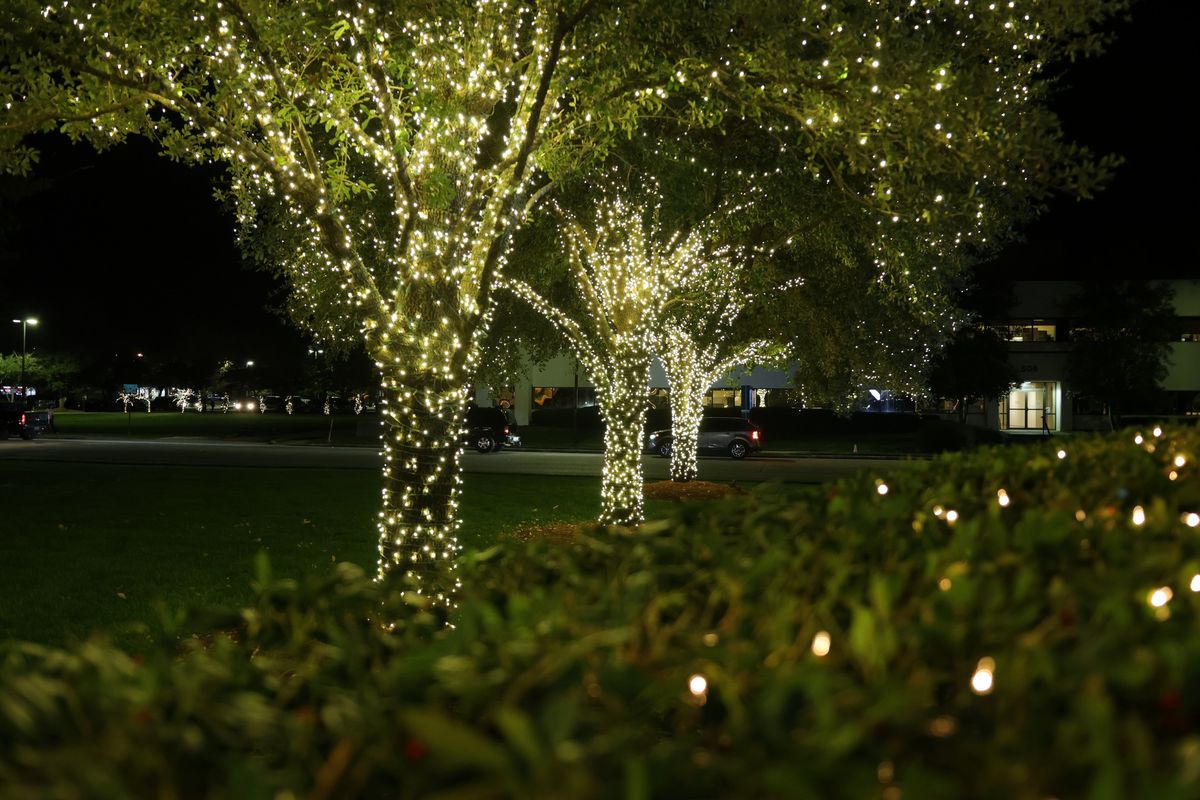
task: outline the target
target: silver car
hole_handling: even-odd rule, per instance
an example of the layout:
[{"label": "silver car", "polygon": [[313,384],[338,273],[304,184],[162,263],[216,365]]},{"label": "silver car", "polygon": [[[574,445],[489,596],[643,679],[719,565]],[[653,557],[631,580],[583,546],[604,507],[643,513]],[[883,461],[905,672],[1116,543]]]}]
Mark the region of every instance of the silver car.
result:
[{"label": "silver car", "polygon": [[[737,459],[744,458],[748,453],[761,449],[761,431],[746,419],[739,417],[706,417],[701,420],[698,442],[698,455],[725,455]],[[670,457],[673,448],[674,434],[670,428],[653,432],[648,437],[646,449],[663,457]]]}]

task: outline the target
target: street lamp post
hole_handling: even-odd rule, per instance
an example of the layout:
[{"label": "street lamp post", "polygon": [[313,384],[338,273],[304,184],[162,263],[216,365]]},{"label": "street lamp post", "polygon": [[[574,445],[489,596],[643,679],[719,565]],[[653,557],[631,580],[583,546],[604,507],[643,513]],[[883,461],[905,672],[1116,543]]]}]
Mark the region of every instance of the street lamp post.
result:
[{"label": "street lamp post", "polygon": [[[39,321],[35,318],[28,318],[24,319],[15,319],[11,322],[22,325],[22,350],[20,374],[18,385],[22,387],[24,403],[28,407],[27,393],[25,390],[26,347],[27,331],[27,327],[31,325],[36,326]],[[15,389],[14,391],[14,401],[15,399]]]}]

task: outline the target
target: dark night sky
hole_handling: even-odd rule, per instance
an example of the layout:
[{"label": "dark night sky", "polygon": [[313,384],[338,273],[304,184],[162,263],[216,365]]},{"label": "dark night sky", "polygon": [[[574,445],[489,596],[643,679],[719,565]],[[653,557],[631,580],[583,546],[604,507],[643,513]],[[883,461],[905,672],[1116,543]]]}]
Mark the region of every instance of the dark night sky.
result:
[{"label": "dark night sky", "polygon": [[[37,315],[43,324],[30,335],[30,348],[108,357],[140,351],[163,359],[296,359],[308,343],[267,307],[281,304],[277,280],[243,267],[234,243],[232,221],[210,195],[215,170],[181,166],[156,155],[146,143],[130,143],[102,155],[52,139],[32,179],[0,178],[0,318],[4,323],[0,351],[20,349],[19,327],[7,321],[25,315]],[[1151,0],[1136,7],[1132,23],[1119,27],[1119,39],[1104,57],[1074,67],[1058,102],[1071,138],[1101,153],[1117,152],[1127,159],[1109,190],[1094,202],[1055,202],[1050,213],[1027,229],[1028,244],[1011,247],[999,258],[997,270],[1017,278],[1087,278],[1119,273],[1145,277],[1193,277],[1194,259],[1179,256],[1193,204],[1179,200],[1173,187],[1195,171],[1188,146],[1194,137],[1180,118],[1188,94],[1175,84],[1193,71],[1182,62],[1191,49],[1179,3]]]},{"label": "dark night sky", "polygon": [[1145,0],[1134,7],[1131,22],[1113,25],[1117,39],[1102,57],[1075,64],[1064,77],[1058,107],[1069,138],[1099,154],[1116,153],[1125,159],[1108,188],[1091,201],[1062,200],[1051,204],[1050,211],[1023,231],[1028,242],[1007,248],[994,266],[1004,273],[1022,279],[1085,279],[1119,275],[1135,278],[1188,278],[1200,276],[1195,257],[1184,250],[1184,232],[1194,225],[1192,191],[1194,128],[1182,118],[1196,92],[1190,85],[1195,69],[1190,63],[1194,46],[1189,35],[1195,19],[1190,4],[1161,0]]},{"label": "dark night sky", "polygon": [[[268,275],[244,268],[234,241],[232,220],[212,196],[211,188],[217,169],[182,166],[159,156],[146,141],[134,141],[101,155],[58,139],[49,141],[33,179],[7,181],[0,192],[0,272],[4,274],[3,321],[29,314],[39,317],[40,325],[30,336],[30,347],[107,356],[141,351],[163,360],[265,359],[270,354],[293,354],[305,347],[303,338],[266,307],[279,305],[278,282]],[[19,349],[19,327],[8,322],[0,350]]]}]

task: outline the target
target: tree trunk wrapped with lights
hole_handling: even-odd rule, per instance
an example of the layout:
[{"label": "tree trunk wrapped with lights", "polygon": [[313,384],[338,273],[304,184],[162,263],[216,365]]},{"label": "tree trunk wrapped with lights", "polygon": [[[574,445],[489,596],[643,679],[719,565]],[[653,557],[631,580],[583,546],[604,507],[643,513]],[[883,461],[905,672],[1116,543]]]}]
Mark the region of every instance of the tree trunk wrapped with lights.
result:
[{"label": "tree trunk wrapped with lights", "polygon": [[459,546],[456,539],[458,499],[461,488],[461,421],[468,394],[468,386],[427,375],[410,376],[405,369],[392,368],[383,370],[384,399],[382,405],[383,421],[384,484],[379,522],[379,577],[396,568],[415,584],[418,592],[429,592],[432,600],[442,605],[452,602],[451,593],[459,587],[454,571]]},{"label": "tree trunk wrapped with lights", "polygon": [[643,470],[642,466],[643,432],[648,403],[650,353],[640,336],[625,348],[619,343],[608,364],[608,371],[593,373],[597,402],[605,426],[600,523],[636,526],[643,520]]},{"label": "tree trunk wrapped with lights", "polygon": [[707,372],[700,367],[698,350],[678,326],[670,325],[664,332],[657,353],[665,369],[669,387],[672,434],[670,461],[670,476],[672,481],[683,482],[695,479],[698,475],[697,458],[699,431],[703,413],[703,397],[711,383]]},{"label": "tree trunk wrapped with lights", "polygon": [[[713,383],[735,366],[745,365],[764,354],[770,345],[767,341],[757,340],[735,346],[729,345],[726,339],[720,338],[703,346],[698,342],[698,334],[690,333],[677,314],[675,320],[665,325],[657,352],[667,374],[672,422],[672,439],[669,475],[674,482],[686,482],[698,477],[698,443],[705,394]],[[710,306],[708,310],[726,314],[728,310]],[[729,278],[734,281],[737,277],[730,273]]]}]

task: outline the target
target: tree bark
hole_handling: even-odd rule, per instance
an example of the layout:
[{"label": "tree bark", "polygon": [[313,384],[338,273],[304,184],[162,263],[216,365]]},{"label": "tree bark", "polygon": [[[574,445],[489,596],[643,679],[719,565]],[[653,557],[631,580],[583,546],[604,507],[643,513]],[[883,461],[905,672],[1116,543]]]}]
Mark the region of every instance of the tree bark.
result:
[{"label": "tree bark", "polygon": [[401,569],[416,592],[429,598],[434,605],[451,608],[460,585],[456,570],[460,547],[457,540],[459,496],[461,492],[461,438],[468,387],[429,374],[409,375],[400,370],[383,372],[384,455],[382,505],[377,524],[379,535],[378,578]]}]

